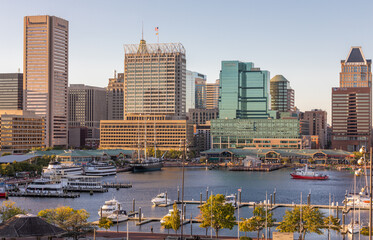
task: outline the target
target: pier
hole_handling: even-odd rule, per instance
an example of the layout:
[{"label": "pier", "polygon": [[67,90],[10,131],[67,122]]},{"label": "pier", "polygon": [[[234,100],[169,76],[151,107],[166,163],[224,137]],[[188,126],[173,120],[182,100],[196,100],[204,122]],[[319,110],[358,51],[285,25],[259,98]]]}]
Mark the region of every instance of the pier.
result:
[{"label": "pier", "polygon": [[67,192],[81,192],[98,193],[103,193],[108,192],[108,189],[106,188],[77,188],[71,187],[67,187],[63,189]]},{"label": "pier", "polygon": [[39,193],[21,192],[14,192],[10,191],[9,193],[8,191],[8,196],[13,197],[35,197],[54,198],[76,198],[80,197],[80,194],[74,193]]},{"label": "pier", "polygon": [[229,171],[259,171],[268,172],[277,170],[286,167],[283,165],[263,165],[258,167],[240,166],[233,166],[228,168]]},{"label": "pier", "polygon": [[105,188],[118,188],[116,189],[123,188],[132,188],[132,184],[128,183],[111,182],[111,183],[104,182],[103,184],[102,182],[102,186]]}]

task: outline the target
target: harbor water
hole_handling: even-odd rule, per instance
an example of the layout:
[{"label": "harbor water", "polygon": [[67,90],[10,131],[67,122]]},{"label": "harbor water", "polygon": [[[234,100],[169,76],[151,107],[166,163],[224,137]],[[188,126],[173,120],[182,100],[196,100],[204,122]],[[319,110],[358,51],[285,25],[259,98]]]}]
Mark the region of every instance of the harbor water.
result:
[{"label": "harbor water", "polygon": [[[320,172],[329,175],[329,180],[322,181],[302,180],[290,179],[291,169],[283,169],[271,172],[233,172],[225,170],[208,170],[204,168],[185,168],[185,187],[184,200],[194,200],[199,201],[201,192],[204,200],[206,200],[206,191],[208,187],[208,194],[235,194],[242,188],[241,202],[262,202],[276,190],[276,203],[289,203],[300,204],[301,194],[303,199],[302,203],[307,204],[307,195],[311,192],[311,204],[329,205],[329,195],[332,202],[341,206],[347,190],[352,192],[353,186],[353,173],[346,171],[325,170]],[[106,193],[96,193],[92,195],[88,193],[81,193],[79,198],[72,199],[52,198],[35,198],[11,197],[10,200],[16,202],[18,206],[29,210],[34,214],[43,209],[61,206],[70,206],[75,209],[85,208],[90,214],[90,221],[99,220],[98,212],[104,202],[115,197],[122,205],[127,212],[131,211],[133,207],[133,199],[135,199],[135,211],[140,207],[144,217],[162,217],[167,214],[170,207],[152,207],[151,199],[159,193],[167,191],[168,197],[173,200],[177,200],[177,191],[179,187],[181,199],[182,173],[182,168],[163,168],[162,171],[140,173],[120,172],[117,176],[106,177],[102,180],[109,181],[128,182],[132,183],[133,188],[111,189]],[[150,228],[153,227],[154,232],[168,232],[162,228],[159,222],[153,222],[137,227],[134,221],[129,221],[128,226],[130,231],[141,231],[150,232]],[[206,230],[201,228],[196,223],[192,225],[186,224],[183,229],[185,234],[206,234]],[[186,205],[186,218],[196,217],[199,213],[198,205]],[[240,217],[247,218],[252,216],[253,208],[244,207],[239,210]],[[237,236],[237,229],[235,226],[232,230],[224,229],[220,231],[218,235]],[[273,211],[277,221],[281,221],[286,209],[278,208]],[[324,235],[307,234],[305,239],[328,239],[327,230]],[[118,226],[114,225],[111,230],[127,231],[127,222],[122,222]],[[368,224],[368,211],[361,211],[361,218],[363,223]],[[331,230],[331,239],[343,239],[343,236]],[[346,225],[351,221],[351,211],[346,218]],[[257,232],[250,232],[247,236],[256,237]],[[322,212],[328,215],[329,209],[323,209]],[[337,216],[336,210],[331,210],[332,215]],[[342,212],[339,210],[339,218],[342,218]],[[242,231],[239,236],[245,236]],[[354,216],[358,217],[358,210]],[[210,228],[207,235],[211,235]],[[361,239],[368,239],[361,235]],[[359,239],[357,234],[354,239]],[[236,210],[236,218],[239,211]],[[347,240],[352,236],[346,236]]]}]

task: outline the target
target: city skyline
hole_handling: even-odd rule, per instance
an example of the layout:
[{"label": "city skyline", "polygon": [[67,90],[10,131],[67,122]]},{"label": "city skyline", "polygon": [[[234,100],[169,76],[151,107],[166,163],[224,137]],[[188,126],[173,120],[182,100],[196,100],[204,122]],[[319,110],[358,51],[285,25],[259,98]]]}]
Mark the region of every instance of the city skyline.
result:
[{"label": "city skyline", "polygon": [[[294,89],[296,106],[304,111],[316,108],[327,110],[329,120],[331,113],[331,88],[339,83],[340,60],[344,60],[351,46],[362,46],[366,58],[372,58],[373,48],[369,43],[372,34],[359,29],[366,29],[371,25],[373,18],[369,13],[371,1],[358,1],[366,4],[347,5],[342,2],[334,3],[325,3],[321,1],[311,3],[291,1],[282,2],[268,1],[264,3],[255,3],[238,1],[234,4],[217,1],[214,5],[214,11],[210,11],[211,1],[194,4],[190,2],[181,3],[177,6],[166,1],[159,2],[141,1],[132,2],[126,1],[113,1],[108,5],[101,1],[81,1],[77,3],[68,0],[62,4],[45,1],[21,2],[22,4],[6,1],[0,19],[4,21],[3,31],[8,36],[13,36],[2,40],[0,51],[5,58],[0,59],[1,72],[16,72],[18,68],[23,69],[22,62],[23,16],[49,14],[70,21],[69,84],[85,84],[103,87],[107,86],[107,80],[115,69],[119,72],[123,71],[124,52],[123,45],[137,43],[141,37],[141,23],[144,22],[144,38],[150,44],[158,41],[153,27],[159,27],[160,42],[180,42],[186,47],[187,69],[207,75],[207,82],[214,82],[218,77],[222,60],[237,60],[245,62],[253,62],[270,72],[270,77],[280,74],[286,76]],[[310,100],[317,91],[319,98]],[[174,10],[184,8],[178,14]],[[346,29],[350,29],[350,34],[346,34]],[[109,14],[102,15],[102,11]],[[244,28],[248,24],[251,28]],[[130,8],[134,11],[125,11]],[[358,24],[359,28],[353,28]]]}]

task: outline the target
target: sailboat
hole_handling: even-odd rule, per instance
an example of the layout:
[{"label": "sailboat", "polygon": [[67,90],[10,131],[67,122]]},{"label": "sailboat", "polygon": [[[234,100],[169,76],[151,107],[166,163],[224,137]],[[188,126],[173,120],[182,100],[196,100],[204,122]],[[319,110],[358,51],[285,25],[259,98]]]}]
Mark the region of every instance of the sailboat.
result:
[{"label": "sailboat", "polygon": [[139,134],[138,137],[138,157],[137,161],[134,162],[129,165],[132,167],[132,172],[137,173],[137,172],[158,171],[162,169],[163,165],[163,164],[160,159],[156,157],[156,136],[155,123],[155,119],[154,122],[154,145],[155,157],[148,157],[147,154],[147,133],[146,116],[145,119],[145,131],[144,152],[144,158],[141,158],[140,153],[140,143]]}]

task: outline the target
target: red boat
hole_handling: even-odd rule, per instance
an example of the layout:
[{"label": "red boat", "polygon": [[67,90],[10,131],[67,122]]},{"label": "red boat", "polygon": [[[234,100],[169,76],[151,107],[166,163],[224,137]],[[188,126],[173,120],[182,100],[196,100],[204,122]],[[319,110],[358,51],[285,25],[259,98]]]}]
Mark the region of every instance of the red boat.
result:
[{"label": "red boat", "polygon": [[316,180],[327,180],[329,177],[326,175],[311,171],[308,171],[308,167],[306,164],[305,167],[301,169],[297,169],[294,173],[290,174],[291,175],[293,179],[299,179]]}]

